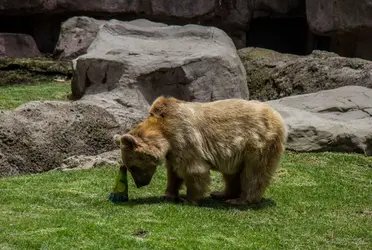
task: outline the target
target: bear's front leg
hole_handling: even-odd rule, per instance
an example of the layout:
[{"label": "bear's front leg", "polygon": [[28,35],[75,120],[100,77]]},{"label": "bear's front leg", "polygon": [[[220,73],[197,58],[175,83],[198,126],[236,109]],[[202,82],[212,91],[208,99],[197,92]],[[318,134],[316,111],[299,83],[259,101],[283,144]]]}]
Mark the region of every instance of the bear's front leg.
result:
[{"label": "bear's front leg", "polygon": [[206,173],[189,175],[185,177],[185,182],[187,190],[186,199],[185,203],[189,204],[196,205],[198,204],[200,199],[203,198],[203,197],[207,190],[210,183],[210,173],[208,172]]},{"label": "bear's front leg", "polygon": [[178,200],[179,192],[180,189],[183,183],[183,179],[178,176],[169,165],[166,165],[167,173],[167,187],[164,195],[163,198],[167,200],[176,201]]}]

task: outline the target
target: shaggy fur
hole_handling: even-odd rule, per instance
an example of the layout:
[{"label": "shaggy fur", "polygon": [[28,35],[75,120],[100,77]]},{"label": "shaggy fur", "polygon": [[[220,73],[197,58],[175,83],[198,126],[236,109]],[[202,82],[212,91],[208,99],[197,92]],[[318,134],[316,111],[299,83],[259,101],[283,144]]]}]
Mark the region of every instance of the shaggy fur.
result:
[{"label": "shaggy fur", "polygon": [[186,102],[171,98],[160,97],[154,101],[149,113],[149,117],[127,134],[116,138],[121,144],[123,163],[131,173],[134,179],[143,179],[135,183],[138,187],[149,184],[157,164],[164,162],[167,169],[167,186],[164,197],[177,200],[180,187],[185,184],[187,189],[186,202],[197,203],[206,193],[210,180],[210,170],[221,172],[225,182],[225,190],[211,193],[214,198],[222,199],[229,203],[237,204],[256,203],[260,201],[274,174],[280,162],[285,146],[287,134],[283,120],[279,114],[268,105],[262,102],[237,99],[230,99],[206,103]]}]

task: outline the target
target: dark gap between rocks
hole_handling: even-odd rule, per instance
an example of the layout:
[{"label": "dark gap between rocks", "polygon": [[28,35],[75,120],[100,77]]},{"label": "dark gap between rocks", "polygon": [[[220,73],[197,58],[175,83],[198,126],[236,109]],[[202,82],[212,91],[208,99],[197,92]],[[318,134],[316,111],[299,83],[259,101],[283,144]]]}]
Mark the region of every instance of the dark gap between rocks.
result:
[{"label": "dark gap between rocks", "polygon": [[274,50],[278,52],[300,55],[309,55],[314,49],[330,51],[330,38],[314,35],[309,29],[306,18],[299,17],[291,18],[279,18],[262,17],[253,20],[247,33],[246,46],[249,47],[257,47]]}]

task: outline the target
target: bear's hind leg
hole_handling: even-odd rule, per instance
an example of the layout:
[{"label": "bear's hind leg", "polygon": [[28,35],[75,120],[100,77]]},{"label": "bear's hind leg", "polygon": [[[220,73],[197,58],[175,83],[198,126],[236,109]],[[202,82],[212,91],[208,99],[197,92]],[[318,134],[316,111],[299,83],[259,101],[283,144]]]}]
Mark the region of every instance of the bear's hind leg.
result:
[{"label": "bear's hind leg", "polygon": [[281,150],[270,150],[266,153],[254,156],[250,156],[246,157],[244,164],[244,168],[240,176],[241,186],[242,191],[240,197],[236,199],[231,199],[226,201],[227,203],[234,204],[251,204],[260,203],[265,192],[267,188],[270,184],[273,176],[280,162],[283,151],[280,146],[279,149]]},{"label": "bear's hind leg", "polygon": [[225,189],[221,191],[215,191],[210,194],[211,198],[219,200],[234,199],[238,198],[241,192],[240,175],[240,173],[235,173],[237,174],[233,174],[227,175],[229,174],[223,174],[223,178],[225,183]]},{"label": "bear's hind leg", "polygon": [[201,198],[203,198],[203,197],[207,190],[210,183],[210,174],[211,173],[207,172],[206,173],[202,173],[189,175],[185,177],[185,184],[187,189],[186,200],[185,202],[191,204],[196,205]]},{"label": "bear's hind leg", "polygon": [[174,201],[178,200],[179,192],[180,189],[183,183],[183,179],[178,176],[172,169],[169,165],[166,165],[167,173],[167,187],[165,193],[163,197],[164,199]]}]

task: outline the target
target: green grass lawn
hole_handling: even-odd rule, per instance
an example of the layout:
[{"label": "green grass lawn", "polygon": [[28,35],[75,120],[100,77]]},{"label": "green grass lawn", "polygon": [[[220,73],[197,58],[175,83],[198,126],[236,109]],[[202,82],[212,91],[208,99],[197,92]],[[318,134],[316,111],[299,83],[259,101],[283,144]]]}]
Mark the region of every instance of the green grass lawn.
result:
[{"label": "green grass lawn", "polygon": [[[120,205],[115,205],[107,200],[117,169],[113,167],[80,171],[57,172],[0,179],[0,249],[372,249],[372,215],[367,212],[372,210],[372,159],[357,155],[323,153],[313,154],[302,154],[286,153],[281,168],[276,179],[265,195],[267,200],[260,207],[231,207],[206,198],[199,207],[163,202],[159,198],[164,191],[166,179],[164,168],[157,172],[151,184],[140,189],[136,189],[130,176],[129,189],[130,202]],[[222,184],[218,175],[213,174],[213,189],[220,188]]]},{"label": "green grass lawn", "polygon": [[27,84],[26,85],[20,84],[4,86],[0,86],[0,109],[13,109],[17,107],[21,104],[26,102],[38,100],[67,100],[68,93],[71,93],[71,84],[68,80],[68,82],[60,82]]}]

